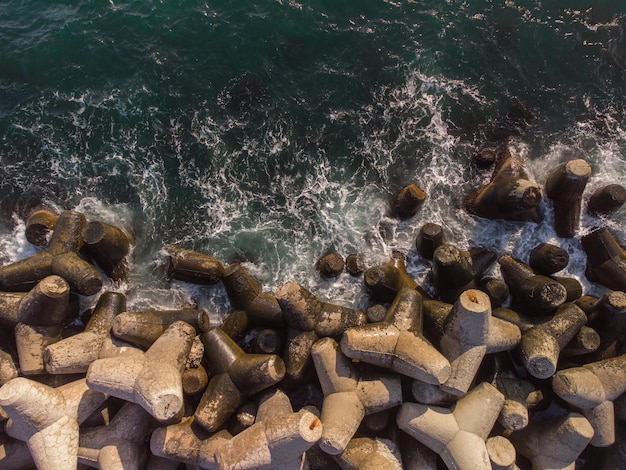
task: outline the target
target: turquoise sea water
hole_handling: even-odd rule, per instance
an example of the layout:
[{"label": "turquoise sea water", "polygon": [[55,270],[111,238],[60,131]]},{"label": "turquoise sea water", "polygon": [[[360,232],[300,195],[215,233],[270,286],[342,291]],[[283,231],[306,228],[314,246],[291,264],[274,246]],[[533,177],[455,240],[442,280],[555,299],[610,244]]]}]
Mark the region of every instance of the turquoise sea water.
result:
[{"label": "turquoise sea water", "polygon": [[[34,251],[23,239],[24,216],[41,201],[62,209],[78,209],[92,218],[115,223],[133,232],[136,242],[129,283],[106,286],[127,292],[131,307],[170,306],[193,300],[222,314],[229,308],[222,288],[197,288],[182,284],[166,285],[162,279],[164,243],[211,253],[225,262],[246,259],[246,265],[268,291],[293,278],[327,299],[346,304],[364,303],[361,281],[346,274],[335,281],[321,281],[314,272],[315,259],[329,250],[364,253],[369,266],[387,259],[395,248],[407,253],[410,273],[427,284],[428,265],[417,257],[412,242],[424,222],[442,223],[451,241],[464,248],[481,245],[526,259],[529,248],[549,240],[567,247],[572,259],[567,272],[581,278],[585,266],[578,239],[560,240],[553,233],[549,203],[544,203],[545,222],[539,225],[485,221],[470,217],[458,207],[463,194],[488,180],[491,172],[473,168],[470,157],[483,141],[510,136],[512,148],[526,159],[530,175],[542,184],[549,169],[570,158],[586,158],[595,171],[586,192],[609,182],[626,183],[626,4],[622,1],[297,1],[76,1],[10,0],[0,4],[0,259],[9,263]],[[388,215],[390,194],[411,181],[426,189],[428,200],[416,218],[401,223]],[[607,221],[583,217],[580,234],[599,224],[607,224],[620,241],[625,241],[626,208]],[[584,282],[588,293],[598,293],[600,288]]]}]

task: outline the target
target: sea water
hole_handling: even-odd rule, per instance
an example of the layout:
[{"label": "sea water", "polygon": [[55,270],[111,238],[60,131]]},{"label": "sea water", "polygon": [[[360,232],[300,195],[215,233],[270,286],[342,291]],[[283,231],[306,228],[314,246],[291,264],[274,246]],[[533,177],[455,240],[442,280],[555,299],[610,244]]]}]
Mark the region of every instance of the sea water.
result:
[{"label": "sea water", "polygon": [[[37,251],[24,238],[24,217],[38,204],[84,212],[89,219],[117,224],[132,233],[135,242],[128,281],[121,283],[106,282],[105,288],[126,293],[130,309],[169,308],[195,303],[218,319],[231,309],[222,285],[203,287],[164,279],[166,244],[205,252],[227,263],[240,260],[269,293],[292,278],[326,300],[345,305],[366,306],[362,279],[345,274],[334,280],[321,280],[314,270],[315,261],[328,251],[363,254],[368,267],[388,260],[395,249],[406,254],[409,273],[428,289],[430,265],[416,254],[414,240],[424,222],[441,223],[449,241],[463,248],[481,246],[528,261],[528,252],[541,241],[564,246],[571,258],[564,274],[580,278],[588,294],[600,295],[605,289],[584,279],[585,258],[579,237],[599,225],[607,225],[620,242],[625,242],[626,208],[605,220],[583,214],[579,231],[571,240],[556,237],[549,200],[542,203],[542,224],[493,221],[470,217],[462,208],[463,195],[489,181],[491,170],[478,170],[471,157],[484,142],[506,138],[512,151],[524,158],[530,178],[542,184],[551,168],[572,158],[584,158],[594,169],[584,197],[605,183],[626,183],[626,4],[622,1],[442,1],[298,1],[290,0],[173,1],[139,0],[80,1],[8,0],[0,8],[0,261],[7,264]],[[415,217],[401,222],[390,215],[390,200],[397,189],[414,182],[426,191],[428,199]]]}]

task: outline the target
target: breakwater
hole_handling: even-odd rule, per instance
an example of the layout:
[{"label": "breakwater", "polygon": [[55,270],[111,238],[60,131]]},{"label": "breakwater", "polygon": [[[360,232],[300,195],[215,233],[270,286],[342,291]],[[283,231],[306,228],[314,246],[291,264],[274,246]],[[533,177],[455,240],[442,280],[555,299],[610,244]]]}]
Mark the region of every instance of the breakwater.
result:
[{"label": "breakwater", "polygon": [[[445,228],[429,222],[421,228],[414,247],[431,265],[433,292],[428,294],[406,270],[406,255],[396,251],[388,262],[372,265],[358,252],[348,275],[342,254],[328,253],[315,264],[321,280],[347,275],[360,279],[369,305],[363,311],[323,299],[293,280],[268,293],[240,262],[226,265],[210,254],[166,245],[166,281],[206,286],[223,285],[232,311],[219,320],[197,305],[181,305],[174,309],[127,310],[125,294],[104,289],[105,280],[127,281],[134,240],[122,229],[75,212],[38,208],[28,217],[24,231],[30,243],[41,247],[35,254],[1,267],[3,343],[0,397],[6,433],[1,464],[9,468],[77,468],[79,463],[102,468],[177,468],[181,463],[206,468],[364,468],[374,462],[389,468],[436,468],[439,459],[449,468],[534,468],[623,464],[622,396],[626,388],[625,361],[626,253],[606,227],[595,227],[580,240],[587,258],[585,277],[607,291],[600,298],[586,294],[579,279],[558,275],[569,263],[568,251],[550,242],[535,247],[525,261],[481,247],[459,247],[447,241]],[[583,209],[609,218],[626,201],[618,184],[597,189],[582,203],[591,168],[583,159],[571,160],[551,169],[543,186],[528,179],[523,160],[507,151],[497,156],[491,180],[465,197],[465,211],[498,220],[540,223],[536,210],[545,196],[554,209],[552,222],[564,238],[577,237]],[[427,196],[416,184],[399,189],[392,202],[397,218],[411,220],[418,214]],[[94,309],[81,311],[81,299],[97,298]],[[502,276],[489,274],[496,263]]]}]

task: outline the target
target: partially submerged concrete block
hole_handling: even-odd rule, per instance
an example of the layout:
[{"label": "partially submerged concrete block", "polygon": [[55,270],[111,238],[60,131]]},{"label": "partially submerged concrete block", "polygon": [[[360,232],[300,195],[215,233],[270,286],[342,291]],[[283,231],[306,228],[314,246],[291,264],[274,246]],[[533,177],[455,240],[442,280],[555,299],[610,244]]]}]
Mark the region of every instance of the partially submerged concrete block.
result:
[{"label": "partially submerged concrete block", "polygon": [[222,280],[232,305],[235,309],[245,310],[250,319],[264,326],[274,326],[279,327],[283,325],[282,311],[275,297],[267,293],[262,292],[260,285],[241,264],[233,263],[225,268]]},{"label": "partially submerged concrete block", "polygon": [[395,196],[393,203],[394,212],[400,219],[407,219],[415,215],[426,199],[426,194],[420,187],[413,183],[411,183],[400,190]]},{"label": "partially submerged concrete block", "polygon": [[542,191],[538,184],[529,180],[521,159],[509,155],[508,157],[500,160],[497,165],[488,184],[466,196],[464,203],[465,209],[471,214],[490,219],[502,219],[516,221],[523,221],[540,222],[542,218],[539,208],[542,198]]},{"label": "partially submerged concrete block", "polygon": [[126,278],[127,274],[127,257],[131,251],[132,239],[125,231],[116,226],[99,221],[92,221],[87,223],[83,229],[81,234],[84,244],[84,248],[106,274],[111,278],[115,280],[121,280]]},{"label": "partially submerged concrete block", "polygon": [[345,450],[340,454],[333,456],[334,460],[338,462],[341,467],[345,469],[362,470],[373,470],[377,469],[394,470],[403,470],[403,468],[419,468],[417,467],[403,467],[403,461],[398,448],[394,442],[388,439],[380,439],[368,437],[359,437],[351,439]]},{"label": "partially submerged concrete block", "polygon": [[181,249],[171,246],[166,246],[165,249],[169,256],[167,274],[168,279],[174,279],[201,285],[210,285],[215,284],[222,279],[224,272],[224,266],[220,261],[213,257],[197,251]]},{"label": "partially submerged concrete block", "polygon": [[546,276],[554,274],[564,269],[569,264],[569,254],[563,247],[549,243],[541,243],[531,250],[529,257],[529,265],[533,271]]},{"label": "partially submerged concrete block", "polygon": [[316,269],[320,274],[321,277],[325,279],[329,279],[338,277],[344,270],[345,262],[343,258],[339,253],[332,252],[324,255],[316,262]]},{"label": "partially submerged concrete block", "polygon": [[622,185],[613,183],[606,185],[595,190],[592,194],[587,203],[587,210],[589,214],[596,216],[606,217],[611,215],[621,208],[626,201],[626,189]]},{"label": "partially submerged concrete block", "polygon": [[433,223],[426,223],[421,227],[415,242],[416,248],[419,254],[426,259],[432,260],[435,250],[441,245],[447,241],[443,229],[440,225]]},{"label": "partially submerged concrete block", "polygon": [[42,279],[53,274],[60,276],[68,282],[74,291],[82,295],[94,295],[102,288],[102,278],[97,269],[79,256],[78,252],[84,246],[81,234],[83,227],[87,224],[84,214],[72,211],[64,211],[59,216],[49,243],[46,249],[29,257],[0,268],[0,284],[4,289],[15,291],[31,289]]},{"label": "partially submerged concrete block", "polygon": [[560,237],[570,238],[574,236],[578,228],[582,203],[582,195],[592,172],[591,167],[585,160],[579,159],[575,159],[564,163],[553,169],[549,174],[545,183],[546,195],[553,202],[554,212],[554,224],[557,235]]}]

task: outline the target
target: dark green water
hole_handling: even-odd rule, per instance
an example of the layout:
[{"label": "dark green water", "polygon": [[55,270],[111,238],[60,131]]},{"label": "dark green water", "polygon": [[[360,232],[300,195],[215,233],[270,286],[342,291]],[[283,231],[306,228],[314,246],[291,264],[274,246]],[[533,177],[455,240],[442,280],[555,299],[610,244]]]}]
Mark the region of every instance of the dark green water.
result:
[{"label": "dark green water", "polygon": [[[313,270],[314,261],[327,250],[364,252],[370,264],[387,258],[393,248],[408,252],[410,272],[422,280],[427,270],[412,249],[416,232],[425,221],[440,222],[459,246],[482,245],[522,257],[537,242],[555,239],[546,205],[547,222],[538,226],[474,220],[458,208],[463,193],[489,179],[489,171],[479,172],[470,165],[472,153],[484,140],[512,136],[511,146],[527,159],[529,173],[541,183],[550,167],[575,156],[587,159],[595,171],[588,190],[609,182],[625,182],[626,4],[622,1],[403,1],[213,1],[205,2],[12,0],[0,5],[0,200],[2,260],[14,260],[33,251],[21,238],[25,213],[42,201],[62,209],[80,209],[92,218],[117,223],[133,231],[137,240],[130,285],[112,286],[127,291],[130,304],[173,304],[189,298],[206,300],[216,309],[225,309],[223,292],[178,286],[175,294],[160,281],[161,248],[166,242],[203,251],[224,260],[247,259],[249,268],[270,290],[291,278],[330,298],[347,303],[359,302],[361,280],[318,281]],[[428,191],[428,201],[418,216],[405,223],[388,217],[388,197],[398,188],[413,181]],[[585,267],[578,240],[557,240],[572,253],[571,274],[580,275]],[[624,239],[624,210],[608,223],[619,238]],[[581,234],[599,221],[584,218]]]}]

